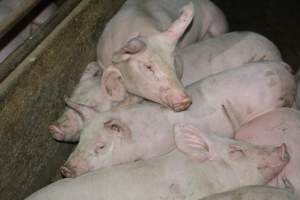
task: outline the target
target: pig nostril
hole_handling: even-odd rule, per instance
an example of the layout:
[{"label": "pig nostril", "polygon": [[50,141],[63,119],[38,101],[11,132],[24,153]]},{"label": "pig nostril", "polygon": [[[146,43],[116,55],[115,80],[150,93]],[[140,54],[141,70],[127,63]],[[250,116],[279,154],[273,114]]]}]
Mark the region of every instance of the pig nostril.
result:
[{"label": "pig nostril", "polygon": [[59,140],[59,141],[64,140],[64,134],[62,130],[56,125],[49,125],[48,130],[54,139]]},{"label": "pig nostril", "polygon": [[63,176],[68,178],[75,177],[75,174],[71,171],[73,170],[71,170],[65,166],[62,166],[60,169],[61,173]]}]

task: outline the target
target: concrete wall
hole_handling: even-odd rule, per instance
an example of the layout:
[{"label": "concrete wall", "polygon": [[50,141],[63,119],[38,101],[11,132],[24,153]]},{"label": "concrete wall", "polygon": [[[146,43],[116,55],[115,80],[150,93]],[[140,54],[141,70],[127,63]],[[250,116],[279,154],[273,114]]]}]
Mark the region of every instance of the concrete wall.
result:
[{"label": "concrete wall", "polygon": [[54,141],[50,136],[47,130],[48,124],[59,116],[62,112],[64,107],[63,95],[69,95],[80,76],[87,63],[94,60],[96,56],[96,42],[106,22],[112,15],[122,4],[125,0],[83,0],[29,56],[0,84],[0,200],[17,200],[22,199],[29,194],[51,182],[52,178],[57,176],[59,167],[67,157],[74,145]]}]

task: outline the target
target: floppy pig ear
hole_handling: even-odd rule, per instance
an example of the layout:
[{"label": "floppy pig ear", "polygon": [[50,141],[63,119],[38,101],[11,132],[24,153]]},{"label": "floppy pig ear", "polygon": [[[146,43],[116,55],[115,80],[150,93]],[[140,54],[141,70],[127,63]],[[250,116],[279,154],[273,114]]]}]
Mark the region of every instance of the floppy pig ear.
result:
[{"label": "floppy pig ear", "polygon": [[163,35],[171,41],[171,42],[176,44],[177,42],[183,34],[191,22],[194,16],[194,7],[192,2],[190,2],[190,3],[184,6],[181,10],[181,14],[171,25],[167,30],[168,31],[163,32]]},{"label": "floppy pig ear", "polygon": [[82,81],[84,81],[93,77],[95,77],[102,74],[102,70],[98,64],[97,62],[92,62],[88,64],[82,75],[80,79],[80,83]]},{"label": "floppy pig ear", "polygon": [[115,63],[122,62],[120,61],[127,60],[130,56],[132,54],[134,54],[139,52],[143,50],[146,46],[145,42],[143,42],[138,36],[136,37],[131,39],[119,50],[113,54],[112,62]]},{"label": "floppy pig ear", "polygon": [[102,83],[104,88],[106,92],[111,98],[114,101],[120,101],[124,100],[127,94],[126,88],[125,87],[122,82],[121,78],[121,74],[119,70],[116,68],[112,66],[109,66],[104,72],[102,78]]},{"label": "floppy pig ear", "polygon": [[104,127],[110,130],[110,132],[120,137],[125,138],[130,138],[131,136],[131,132],[127,125],[120,121],[121,120],[116,119],[112,119],[104,123]]},{"label": "floppy pig ear", "polygon": [[206,160],[209,159],[209,146],[206,139],[200,135],[203,135],[200,130],[192,125],[184,124],[178,124],[174,126],[175,141],[177,148],[191,158],[197,160],[201,161],[201,162]]}]

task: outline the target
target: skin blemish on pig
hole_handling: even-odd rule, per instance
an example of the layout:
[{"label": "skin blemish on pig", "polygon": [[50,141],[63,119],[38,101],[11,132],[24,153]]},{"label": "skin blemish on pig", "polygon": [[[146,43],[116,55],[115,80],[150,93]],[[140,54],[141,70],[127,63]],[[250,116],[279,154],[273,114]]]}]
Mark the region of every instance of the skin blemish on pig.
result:
[{"label": "skin blemish on pig", "polygon": [[265,77],[272,76],[276,75],[275,74],[275,73],[271,71],[267,71],[265,74]]},{"label": "skin blemish on pig", "polygon": [[277,85],[277,81],[272,77],[271,77],[268,83],[268,84],[269,87],[273,87]]}]

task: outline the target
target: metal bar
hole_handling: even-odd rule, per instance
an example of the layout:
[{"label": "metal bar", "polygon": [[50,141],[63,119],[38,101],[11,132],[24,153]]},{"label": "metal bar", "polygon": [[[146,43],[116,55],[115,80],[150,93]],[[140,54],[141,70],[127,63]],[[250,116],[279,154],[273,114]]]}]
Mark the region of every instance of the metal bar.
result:
[{"label": "metal bar", "polygon": [[26,15],[42,0],[22,0],[24,1],[20,1],[19,5],[15,8],[13,10],[4,20],[0,21],[0,38],[16,24]]},{"label": "metal bar", "polygon": [[71,11],[81,0],[67,0],[56,12],[54,16],[50,19],[48,23],[45,24],[38,30],[33,34],[32,38],[28,39],[18,48],[9,55],[0,65],[0,83],[11,73],[26,56],[30,54],[33,49],[55,28]]}]

